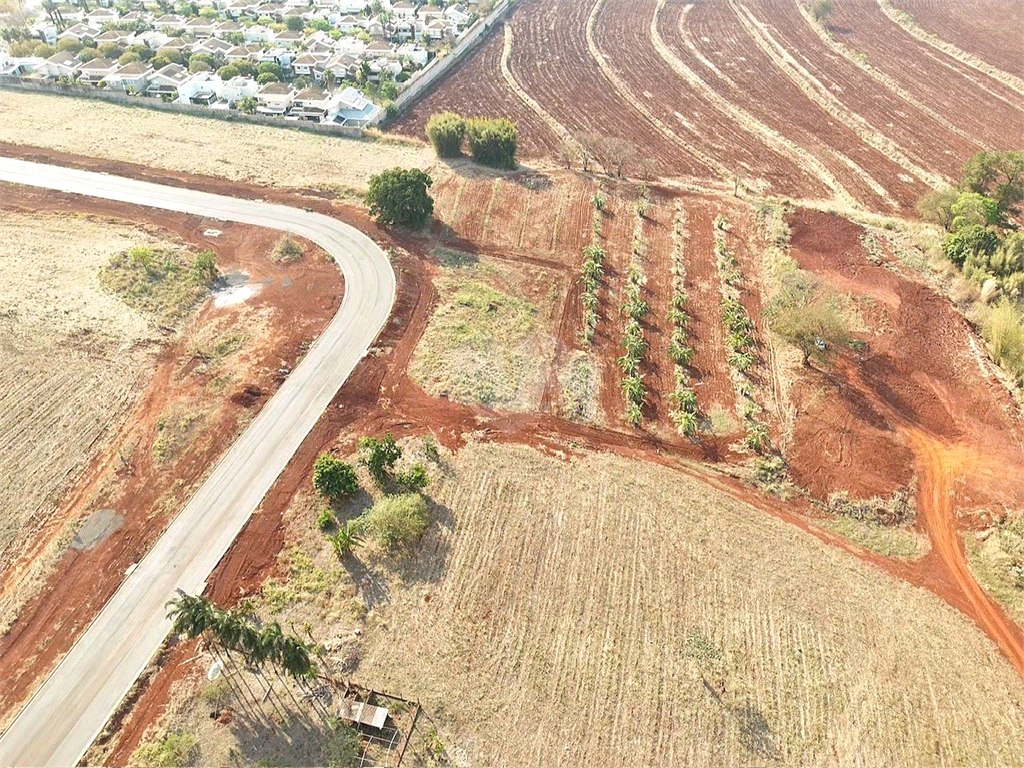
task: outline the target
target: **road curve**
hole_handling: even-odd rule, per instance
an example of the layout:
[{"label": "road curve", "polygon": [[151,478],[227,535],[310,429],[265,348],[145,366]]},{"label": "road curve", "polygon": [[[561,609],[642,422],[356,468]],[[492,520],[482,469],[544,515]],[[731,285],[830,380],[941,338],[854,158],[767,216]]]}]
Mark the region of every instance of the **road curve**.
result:
[{"label": "road curve", "polygon": [[0,738],[0,766],[75,766],[167,636],[170,626],[164,607],[177,587],[193,594],[202,591],[207,578],[345,380],[373,342],[389,316],[395,296],[395,276],[386,254],[366,234],[326,216],[281,206],[0,157],[0,180],[282,230],[311,240],[332,255],[346,279],[343,301],[335,317],[258,416],[222,457],[215,469]]}]

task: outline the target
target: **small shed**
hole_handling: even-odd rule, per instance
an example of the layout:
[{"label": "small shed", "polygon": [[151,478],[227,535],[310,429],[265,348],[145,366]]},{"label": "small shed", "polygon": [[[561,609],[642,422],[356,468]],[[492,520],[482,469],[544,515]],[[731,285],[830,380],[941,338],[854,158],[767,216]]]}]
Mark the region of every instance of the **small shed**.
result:
[{"label": "small shed", "polygon": [[388,709],[349,699],[343,699],[339,704],[337,713],[339,718],[355,723],[372,727],[379,730],[383,728],[387,720],[389,713]]}]

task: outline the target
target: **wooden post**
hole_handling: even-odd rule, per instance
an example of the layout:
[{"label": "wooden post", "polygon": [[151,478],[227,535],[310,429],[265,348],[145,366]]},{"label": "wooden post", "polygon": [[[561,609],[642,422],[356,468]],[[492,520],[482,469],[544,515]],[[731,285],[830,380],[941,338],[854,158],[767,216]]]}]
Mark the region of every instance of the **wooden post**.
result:
[{"label": "wooden post", "polygon": [[419,703],[417,702],[415,707],[412,721],[409,730],[406,734],[399,752],[398,759],[395,765],[398,768],[401,764],[405,751],[415,729],[419,713],[421,708]]}]

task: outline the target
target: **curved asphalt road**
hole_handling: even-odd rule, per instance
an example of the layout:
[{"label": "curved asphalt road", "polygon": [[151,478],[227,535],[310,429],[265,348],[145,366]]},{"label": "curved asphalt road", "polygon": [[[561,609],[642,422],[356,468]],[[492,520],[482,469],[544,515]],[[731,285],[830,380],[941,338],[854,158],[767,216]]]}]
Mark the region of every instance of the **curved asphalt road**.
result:
[{"label": "curved asphalt road", "polygon": [[365,234],[326,216],[286,207],[142,182],[108,175],[0,158],[0,180],[284,230],[314,241],[334,257],[345,277],[344,299],[337,314],[277,392],[219,462],[213,472],[115,594],[0,739],[0,766],[75,766],[169,633],[170,623],[165,617],[165,605],[178,587],[191,594],[202,592],[207,578],[344,381],[368,349],[389,316],[395,295],[395,277],[386,254]]}]

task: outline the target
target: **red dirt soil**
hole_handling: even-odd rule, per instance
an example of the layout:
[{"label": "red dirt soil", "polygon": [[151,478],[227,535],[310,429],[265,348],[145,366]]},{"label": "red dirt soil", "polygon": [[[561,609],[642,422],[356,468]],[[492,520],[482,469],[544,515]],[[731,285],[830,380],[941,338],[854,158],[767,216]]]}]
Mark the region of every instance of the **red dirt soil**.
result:
[{"label": "red dirt soil", "polygon": [[[876,298],[879,315],[865,319],[870,323],[893,318],[904,306],[915,311],[899,315],[907,327],[871,340],[865,362],[841,359],[835,369],[870,409],[862,419],[850,418],[848,429],[861,430],[866,422],[894,435],[893,442],[916,457],[922,522],[934,541],[932,554],[912,564],[879,557],[813,525],[815,509],[803,501],[781,503],[710,469],[695,470],[693,461],[729,462],[738,458],[723,439],[696,444],[673,435],[669,438],[612,424],[610,430],[572,423],[553,415],[550,396],[542,413],[508,414],[427,396],[404,372],[437,298],[430,280],[436,268],[426,254],[437,245],[461,244],[474,252],[477,248],[443,227],[426,238],[382,234],[359,211],[321,199],[193,176],[64,156],[70,164],[213,191],[261,197],[295,205],[308,205],[352,222],[395,251],[398,292],[394,315],[371,352],[357,367],[211,577],[208,593],[222,605],[254,592],[273,569],[281,545],[282,518],[296,490],[306,483],[315,455],[342,442],[342,449],[353,448],[359,434],[392,432],[397,436],[432,434],[447,447],[457,449],[471,432],[479,439],[528,444],[562,458],[584,450],[601,450],[676,467],[728,492],[910,582],[928,588],[979,623],[1020,670],[1020,633],[982,593],[964,569],[953,510],[927,501],[946,475],[932,482],[927,457],[913,440],[909,424],[948,445],[983,444],[988,470],[956,484],[958,508],[969,510],[1000,500],[1021,504],[1011,480],[1021,442],[1020,423],[999,383],[984,377],[967,349],[968,327],[944,298],[885,269],[867,264],[859,242],[860,228],[841,219],[803,210],[793,217],[793,253],[802,266],[833,280],[841,280]],[[687,281],[704,282],[709,308],[719,302],[710,220],[734,203],[687,196],[690,238],[686,245]],[[173,665],[157,673],[143,689],[135,712],[129,715],[113,756],[123,763],[159,711],[170,677],[184,673]],[[559,327],[559,350],[575,348],[579,312],[570,293]],[[633,228],[629,206],[621,201],[604,232],[614,242],[627,244]],[[706,314],[704,333],[722,332],[719,316],[701,308],[695,283],[695,331],[701,333],[699,317]],[[803,471],[811,485],[818,482],[809,456],[791,458],[795,473]],[[550,260],[571,271],[578,270],[581,255],[578,249]],[[838,479],[847,479],[871,460],[865,448]],[[585,197],[575,218],[581,222],[580,243],[590,239]],[[723,377],[724,348],[719,346],[723,361],[705,356],[710,376]],[[602,310],[616,316],[615,293],[602,296]],[[614,338],[602,352],[605,364],[613,366]],[[55,154],[21,148],[20,153],[53,160]],[[460,208],[454,188],[444,192],[455,211]],[[707,343],[698,337],[694,344],[699,356]],[[652,285],[658,297],[665,288],[657,278]],[[727,371],[722,389],[732,393]],[[751,257],[740,255],[745,273]],[[804,420],[816,417],[811,403]],[[459,226],[477,227],[471,218]]]},{"label": "red dirt soil", "polygon": [[[598,17],[594,33],[597,46],[637,98],[674,132],[739,174],[749,174],[770,182],[772,194],[812,198],[829,197],[828,191],[821,183],[771,145],[749,132],[683,81],[656,50],[650,36],[649,28],[658,0],[606,0]],[[693,130],[684,124],[680,115],[693,125]],[[779,99],[773,94],[773,103]]]},{"label": "red dirt soil", "polygon": [[[402,113],[396,121],[388,126],[387,130],[424,140],[426,123],[433,113],[451,110],[467,117],[479,116],[490,118],[505,117],[514,121],[518,126],[519,136],[518,154],[524,158],[558,156],[561,140],[544,121],[517,96],[504,79],[500,67],[503,44],[504,25],[500,25],[489,33],[485,41],[430,88],[428,92]],[[472,72],[473,76],[467,77],[466,72]]]},{"label": "red dirt soil", "polygon": [[[881,152],[865,143],[854,131],[840,123],[805,95],[775,64],[740,23],[736,9],[724,2],[709,2],[690,6],[673,3],[666,5],[659,21],[660,34],[676,55],[714,89],[765,124],[809,152],[821,162],[845,188],[868,208],[886,210],[888,205],[859,174],[850,168],[844,158],[856,164],[906,209],[913,205],[924,189],[922,185],[904,182],[905,171]],[[947,148],[966,158],[977,149],[950,132],[933,152],[941,170],[948,164]],[[909,106],[897,100],[892,107],[905,112]],[[699,56],[686,44],[691,42]],[[849,95],[844,87],[844,101]]]},{"label": "red dirt soil", "polygon": [[[1020,95],[998,81],[964,64],[914,37],[900,26],[887,18],[875,2],[836,2],[834,12],[827,18],[828,27],[838,40],[854,50],[866,54],[871,65],[893,78],[924,103],[975,137],[987,142],[999,151],[1019,148],[1024,126],[1024,108]],[[888,121],[898,126],[903,121],[890,114]],[[883,130],[887,122],[872,120],[876,128]],[[917,128],[917,121],[910,121],[903,130]],[[1000,23],[997,16],[989,21],[994,26]],[[770,7],[775,10],[777,4],[771,2]]]},{"label": "red dirt soil", "polygon": [[960,0],[953,2],[946,0],[893,0],[894,7],[909,13],[923,29],[994,66],[1018,77],[1024,75],[1024,4],[1013,0]]},{"label": "red dirt soil", "polygon": [[[308,245],[302,261],[288,265],[275,264],[267,257],[281,234],[255,227],[9,185],[4,189],[4,207],[63,212],[71,210],[126,219],[165,229],[198,247],[214,249],[221,271],[244,271],[264,288],[245,308],[274,307],[269,347],[244,349],[230,367],[248,377],[219,399],[207,394],[210,375],[195,370],[196,359],[189,359],[187,338],[177,338],[161,353],[149,387],[105,454],[97,457],[30,551],[23,554],[4,575],[4,592],[18,590],[25,567],[44,544],[60,533],[66,523],[96,508],[113,508],[125,517],[124,526],[90,550],[68,550],[59,560],[41,592],[26,603],[9,631],[0,640],[0,676],[4,681],[0,703],[7,714],[26,698],[121,583],[126,569],[142,557],[241,428],[283,381],[278,370],[292,368],[304,345],[316,337],[336,311],[342,296],[342,278],[319,250]],[[157,467],[152,458],[152,445],[158,431],[155,425],[170,403],[188,402],[195,395],[218,405],[210,422],[167,466]],[[241,306],[218,309],[209,301],[195,321],[201,327],[216,319],[238,316]],[[133,445],[131,464],[121,463],[121,450]],[[207,238],[201,233],[211,226],[223,232],[218,238]]]}]

